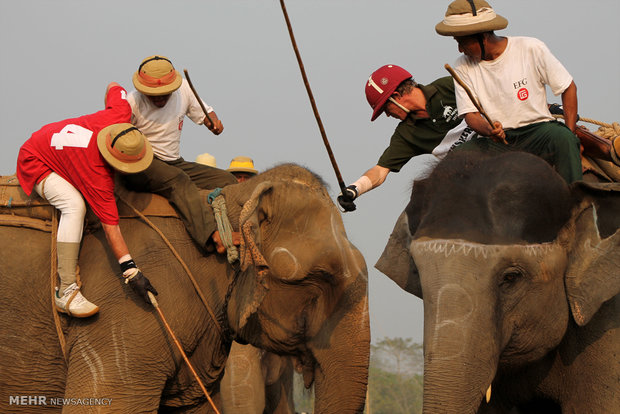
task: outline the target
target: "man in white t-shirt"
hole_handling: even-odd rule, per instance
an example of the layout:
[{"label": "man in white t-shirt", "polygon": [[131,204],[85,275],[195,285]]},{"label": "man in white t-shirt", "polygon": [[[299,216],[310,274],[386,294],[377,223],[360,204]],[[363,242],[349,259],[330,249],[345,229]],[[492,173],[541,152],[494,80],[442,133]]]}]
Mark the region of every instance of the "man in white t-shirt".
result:
[{"label": "man in white t-shirt", "polygon": [[180,155],[180,139],[184,120],[186,116],[198,125],[203,124],[212,132],[217,135],[223,131],[223,125],[211,107],[203,103],[213,123],[209,122],[187,82],[173,66],[170,60],[163,56],[154,55],[144,59],[133,76],[133,81],[136,91],[129,92],[128,99],[132,109],[131,121],[148,139],[153,149],[154,159],[150,167],[142,173],[124,177],[127,187],[133,190],[157,193],[167,198],[176,209],[192,238],[202,247],[210,251],[214,247],[221,253],[223,248],[220,241],[212,208],[200,200],[199,189],[214,189],[238,182],[234,176],[227,171],[198,163],[185,161]]},{"label": "man in white t-shirt", "polygon": [[[494,12],[485,0],[456,0],[449,5],[444,20],[436,25],[436,31],[441,35],[454,37],[463,56],[456,61],[454,70],[471,91],[494,124],[489,124],[482,116],[463,88],[455,83],[455,92],[459,116],[464,117],[468,125],[482,136],[463,145],[460,149],[478,148],[494,151],[520,150],[535,154],[547,160],[568,183],[582,179],[582,172],[579,141],[574,133],[577,120],[577,89],[572,77],[564,67],[551,53],[542,41],[528,37],[507,37],[497,36],[494,31],[507,27],[507,20]],[[562,95],[565,124],[555,121],[548,108],[546,92],[547,85],[555,95]]]}]

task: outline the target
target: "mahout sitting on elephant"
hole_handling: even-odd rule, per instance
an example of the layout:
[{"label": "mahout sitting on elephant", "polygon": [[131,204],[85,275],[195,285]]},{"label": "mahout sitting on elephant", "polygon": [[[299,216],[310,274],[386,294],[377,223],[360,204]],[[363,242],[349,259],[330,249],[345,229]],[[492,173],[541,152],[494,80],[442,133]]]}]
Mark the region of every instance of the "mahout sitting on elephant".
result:
[{"label": "mahout sitting on elephant", "polygon": [[[222,373],[232,339],[278,354],[294,356],[302,365],[306,386],[314,384],[316,413],[358,413],[364,408],[370,342],[367,294],[367,270],[361,253],[348,241],[340,215],[320,179],[305,169],[291,164],[273,168],[244,183],[228,186],[222,190],[232,228],[243,232],[239,268],[232,267],[223,255],[204,255],[177,217],[148,217],[154,228],[139,218],[121,218],[120,225],[134,257],[159,290],[158,303],[205,386],[216,398]],[[67,353],[65,362],[52,315],[50,288],[50,234],[30,228],[1,225],[0,230],[0,344],[0,411],[7,412],[11,396],[26,395],[73,398],[111,398],[109,409],[119,412],[154,412],[158,410],[208,411],[205,398],[153,309],[124,284],[100,227],[85,233],[80,253],[80,271],[86,294],[100,305],[102,311],[89,319],[61,319]],[[216,318],[212,317],[199,298],[180,260],[188,265]],[[65,412],[95,411],[102,407],[66,406]],[[162,234],[178,254],[177,258],[157,231]]]},{"label": "mahout sitting on elephant", "polygon": [[562,412],[594,413],[615,412],[620,406],[620,300],[620,185],[616,183],[594,184],[576,182],[569,187],[555,171],[541,159],[524,153],[508,153],[491,156],[472,151],[460,151],[449,155],[427,179],[414,183],[411,200],[398,220],[388,243],[376,267],[403,288],[424,300],[424,413],[472,413],[509,412],[514,406],[526,412],[543,412],[551,406]]}]

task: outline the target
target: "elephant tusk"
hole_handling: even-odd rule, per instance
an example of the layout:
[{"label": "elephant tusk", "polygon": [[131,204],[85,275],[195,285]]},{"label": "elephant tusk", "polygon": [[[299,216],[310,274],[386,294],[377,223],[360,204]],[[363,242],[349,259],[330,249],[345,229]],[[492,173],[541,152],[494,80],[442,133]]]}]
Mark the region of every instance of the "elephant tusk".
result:
[{"label": "elephant tusk", "polygon": [[486,401],[488,404],[491,398],[491,386],[490,384],[486,392]]}]

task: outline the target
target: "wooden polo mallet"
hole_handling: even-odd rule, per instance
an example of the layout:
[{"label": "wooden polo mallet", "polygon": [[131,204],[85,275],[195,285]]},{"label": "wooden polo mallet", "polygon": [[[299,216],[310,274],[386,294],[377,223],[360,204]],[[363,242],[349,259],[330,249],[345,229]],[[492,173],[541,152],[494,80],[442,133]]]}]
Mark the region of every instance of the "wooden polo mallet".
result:
[{"label": "wooden polo mallet", "polygon": [[[462,81],[458,75],[449,64],[445,64],[444,66],[446,70],[450,73],[454,80],[463,88],[474,105],[480,114],[485,118],[492,128],[494,128],[493,122],[483,109],[466,84]],[[502,142],[507,145],[507,141],[503,137]]]},{"label": "wooden polo mallet", "polygon": [[200,387],[214,411],[216,414],[220,414],[220,412],[211,398],[203,383],[195,370],[189,360],[186,354],[183,349],[181,344],[177,337],[172,330],[159,306],[157,301],[155,297],[151,292],[147,292],[149,298],[152,304],[155,308],[164,326],[168,332],[181,355],[187,364],[191,372],[197,381]]},{"label": "wooden polo mallet", "polygon": [[213,121],[209,115],[205,107],[203,102],[200,98],[190,79],[187,69],[184,69],[184,73],[190,87],[193,93],[202,109],[206,117],[206,118],[211,125],[211,126],[215,126],[214,122]]},{"label": "wooden polo mallet", "polygon": [[290,38],[297,60],[298,64],[311,105],[326,149],[336,176],[342,194],[345,194],[346,188],[328,140],[314,99],[299,51],[295,39],[289,17],[288,16],[284,2],[284,0],[280,0],[281,7],[286,23]]}]

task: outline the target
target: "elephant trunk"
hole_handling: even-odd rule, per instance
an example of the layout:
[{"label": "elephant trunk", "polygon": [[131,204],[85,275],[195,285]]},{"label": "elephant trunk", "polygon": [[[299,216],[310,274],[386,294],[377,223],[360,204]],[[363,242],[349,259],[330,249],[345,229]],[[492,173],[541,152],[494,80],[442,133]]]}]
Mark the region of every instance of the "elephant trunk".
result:
[{"label": "elephant trunk", "polygon": [[487,392],[495,375],[499,359],[499,350],[492,329],[481,330],[462,327],[461,335],[451,336],[460,328],[456,325],[451,326],[439,323],[431,326],[425,332],[424,348],[425,352],[423,410],[424,414],[437,413],[476,413]]},{"label": "elephant trunk", "polygon": [[485,393],[491,392],[490,387],[494,372],[488,361],[482,361],[478,364],[468,362],[476,356],[471,355],[449,362],[425,363],[423,406],[423,413],[462,414],[476,413],[484,400]]},{"label": "elephant trunk", "polygon": [[316,362],[314,370],[315,398],[315,414],[338,413],[362,413],[365,405],[366,391],[368,379],[368,368],[370,352],[370,331],[368,313],[368,303],[366,289],[366,281],[360,280],[348,288],[348,294],[343,295],[344,306],[338,306],[339,311],[332,315],[319,333],[310,343],[310,349]]},{"label": "elephant trunk", "polygon": [[[476,413],[487,392],[496,373],[499,361],[501,341],[498,326],[500,315],[494,310],[495,302],[489,294],[490,287],[483,282],[476,271],[471,272],[462,267],[454,266],[449,260],[428,262],[419,259],[424,298],[424,352],[425,356],[424,377],[423,412],[427,414],[434,413]],[[424,273],[428,266],[432,272]]]}]

